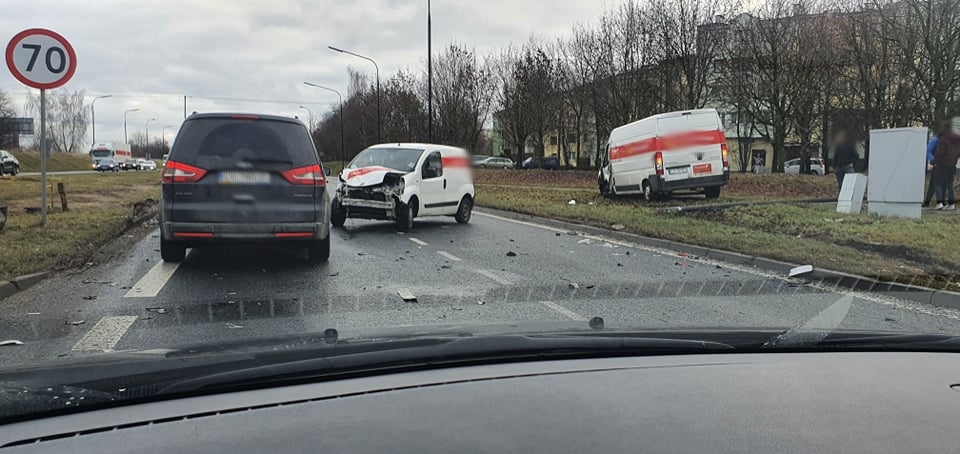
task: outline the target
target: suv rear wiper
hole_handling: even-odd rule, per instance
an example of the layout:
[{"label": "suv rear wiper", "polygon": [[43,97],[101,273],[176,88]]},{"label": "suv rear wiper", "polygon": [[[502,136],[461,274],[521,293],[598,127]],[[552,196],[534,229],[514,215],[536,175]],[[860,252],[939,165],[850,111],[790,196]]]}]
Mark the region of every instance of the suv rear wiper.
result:
[{"label": "suv rear wiper", "polygon": [[179,381],[160,390],[159,395],[268,385],[273,386],[294,382],[391,372],[419,370],[426,368],[470,365],[530,360],[563,359],[610,356],[722,353],[737,350],[731,345],[714,341],[652,337],[577,335],[551,335],[513,335],[451,338],[445,337],[417,338],[407,340],[376,342],[375,347],[362,352],[338,353],[337,348],[317,350],[318,355],[307,359],[235,370]]}]

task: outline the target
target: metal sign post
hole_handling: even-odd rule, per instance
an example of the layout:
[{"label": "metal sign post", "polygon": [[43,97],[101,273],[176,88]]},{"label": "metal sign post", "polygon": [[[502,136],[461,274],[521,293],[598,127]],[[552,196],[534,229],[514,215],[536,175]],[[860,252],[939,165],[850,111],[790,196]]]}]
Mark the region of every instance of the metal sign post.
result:
[{"label": "metal sign post", "polygon": [[46,170],[49,151],[49,145],[46,132],[46,90],[62,86],[72,78],[77,66],[76,52],[64,37],[50,30],[36,28],[22,31],[14,36],[9,42],[6,49],[5,60],[9,70],[16,79],[28,86],[40,90],[40,121],[41,125],[40,140],[41,182],[41,226],[46,225],[47,215],[47,185]]}]

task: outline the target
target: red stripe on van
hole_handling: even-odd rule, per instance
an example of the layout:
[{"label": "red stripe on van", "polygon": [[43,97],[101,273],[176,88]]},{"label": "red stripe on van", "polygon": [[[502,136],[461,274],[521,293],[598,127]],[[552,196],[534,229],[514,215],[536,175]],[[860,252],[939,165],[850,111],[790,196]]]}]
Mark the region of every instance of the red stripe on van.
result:
[{"label": "red stripe on van", "polygon": [[610,160],[617,160],[659,151],[666,152],[695,146],[714,145],[721,145],[726,143],[725,133],[719,129],[711,131],[695,131],[657,138],[645,139],[610,148]]},{"label": "red stripe on van", "polygon": [[470,159],[465,157],[442,157],[442,166],[445,168],[469,168],[471,165]]}]

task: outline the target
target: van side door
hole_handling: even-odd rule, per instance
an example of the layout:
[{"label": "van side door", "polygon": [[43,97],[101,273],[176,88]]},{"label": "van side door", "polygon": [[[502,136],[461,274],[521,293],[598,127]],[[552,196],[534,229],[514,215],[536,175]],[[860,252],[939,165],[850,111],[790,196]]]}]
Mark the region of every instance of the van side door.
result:
[{"label": "van side door", "polygon": [[441,153],[437,151],[429,153],[422,162],[420,169],[421,174],[420,193],[420,197],[422,205],[420,214],[425,215],[432,215],[439,214],[448,203],[446,194],[446,177],[444,176]]}]

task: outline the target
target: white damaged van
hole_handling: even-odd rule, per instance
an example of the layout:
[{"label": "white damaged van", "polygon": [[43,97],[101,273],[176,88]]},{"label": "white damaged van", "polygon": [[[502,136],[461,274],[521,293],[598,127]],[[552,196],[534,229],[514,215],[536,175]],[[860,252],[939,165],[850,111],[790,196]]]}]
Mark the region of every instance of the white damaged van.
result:
[{"label": "white damaged van", "polygon": [[342,227],[348,218],[383,220],[395,221],[400,229],[409,231],[413,226],[414,218],[425,216],[453,216],[458,223],[466,224],[471,217],[475,194],[469,156],[466,150],[449,146],[426,144],[397,143],[372,146],[360,152],[347,166],[340,175],[340,185],[332,203],[331,222],[334,227]]},{"label": "white damaged van", "polygon": [[724,131],[718,114],[714,108],[658,114],[617,128],[611,132],[606,151],[603,155],[598,180],[600,192],[606,196],[638,194],[648,200],[655,194],[669,194],[677,190],[691,190],[702,191],[708,199],[720,197],[721,188],[729,182],[730,176],[729,160]]}]

